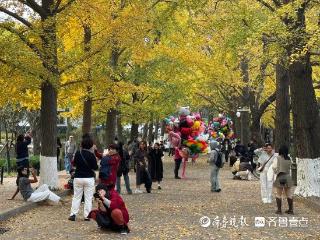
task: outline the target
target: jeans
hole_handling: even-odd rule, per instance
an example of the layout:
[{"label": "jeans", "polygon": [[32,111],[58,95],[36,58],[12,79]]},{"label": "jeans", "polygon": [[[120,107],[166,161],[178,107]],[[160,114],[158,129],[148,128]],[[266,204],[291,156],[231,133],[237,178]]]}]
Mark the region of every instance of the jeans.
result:
[{"label": "jeans", "polygon": [[[130,182],[128,174],[123,174],[124,179],[127,192],[128,193],[132,193],[132,190],[130,188]],[[120,193],[121,193],[121,176],[119,177],[117,177],[116,184],[117,192]]]},{"label": "jeans", "polygon": [[221,168],[217,167],[214,163],[211,170],[211,178],[210,176],[211,183],[211,191],[219,190],[220,188],[219,177],[219,173],[220,169]]},{"label": "jeans", "polygon": [[182,162],[182,159],[175,159],[175,167],[174,171],[175,177],[178,177],[178,174],[180,166]]},{"label": "jeans", "polygon": [[64,159],[65,169],[67,173],[70,173],[71,167],[71,163],[73,156],[73,154],[71,153],[67,153]]}]

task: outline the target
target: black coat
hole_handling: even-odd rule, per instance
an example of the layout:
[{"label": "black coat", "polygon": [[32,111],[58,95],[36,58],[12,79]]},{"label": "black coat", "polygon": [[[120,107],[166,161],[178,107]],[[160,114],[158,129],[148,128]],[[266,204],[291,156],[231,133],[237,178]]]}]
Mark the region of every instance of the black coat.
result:
[{"label": "black coat", "polygon": [[123,156],[119,156],[121,157],[121,161],[119,165],[118,171],[117,172],[117,176],[120,177],[123,175],[121,174],[125,175],[128,174],[129,170],[129,165],[130,157],[128,151],[124,150],[123,151]]},{"label": "black coat", "polygon": [[153,149],[149,154],[149,160],[148,169],[150,174],[153,181],[161,181],[163,178],[163,168],[162,157],[164,156],[162,151],[161,149],[155,150],[157,149]]}]

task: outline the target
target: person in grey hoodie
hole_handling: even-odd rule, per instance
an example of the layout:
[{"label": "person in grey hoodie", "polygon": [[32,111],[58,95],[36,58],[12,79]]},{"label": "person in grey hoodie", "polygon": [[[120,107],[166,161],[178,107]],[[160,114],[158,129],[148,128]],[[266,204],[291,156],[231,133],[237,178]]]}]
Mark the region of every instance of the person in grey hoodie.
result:
[{"label": "person in grey hoodie", "polygon": [[211,192],[220,192],[221,190],[219,180],[219,173],[220,169],[217,165],[216,167],[216,162],[218,158],[219,151],[220,151],[218,147],[219,147],[219,143],[218,142],[213,140],[213,141],[210,142],[210,146],[211,150],[208,162],[212,166],[210,179],[211,183]]}]

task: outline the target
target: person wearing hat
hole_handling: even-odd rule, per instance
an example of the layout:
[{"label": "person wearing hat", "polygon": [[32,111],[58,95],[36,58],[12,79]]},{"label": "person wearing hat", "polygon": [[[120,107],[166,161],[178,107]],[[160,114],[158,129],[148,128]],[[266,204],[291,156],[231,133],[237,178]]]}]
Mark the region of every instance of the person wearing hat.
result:
[{"label": "person wearing hat", "polygon": [[114,184],[105,185],[100,183],[96,187],[96,192],[94,196],[98,203],[98,209],[95,209],[90,212],[88,217],[96,221],[98,225],[98,227],[104,229],[108,229],[119,232],[122,234],[126,234],[130,232],[128,225],[129,220],[129,216],[128,211],[124,202],[120,195],[114,190]]}]

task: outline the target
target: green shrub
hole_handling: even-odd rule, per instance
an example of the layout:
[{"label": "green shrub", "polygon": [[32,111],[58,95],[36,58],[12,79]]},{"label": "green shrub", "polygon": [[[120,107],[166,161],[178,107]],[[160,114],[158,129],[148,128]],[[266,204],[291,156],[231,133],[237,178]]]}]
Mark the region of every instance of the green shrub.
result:
[{"label": "green shrub", "polygon": [[[38,170],[40,169],[40,156],[38,155],[34,156],[29,157],[29,165]],[[10,159],[11,171],[15,172],[17,167],[16,166],[16,159],[12,158]],[[5,167],[6,170],[7,168],[7,159],[0,158],[0,167]]]}]

